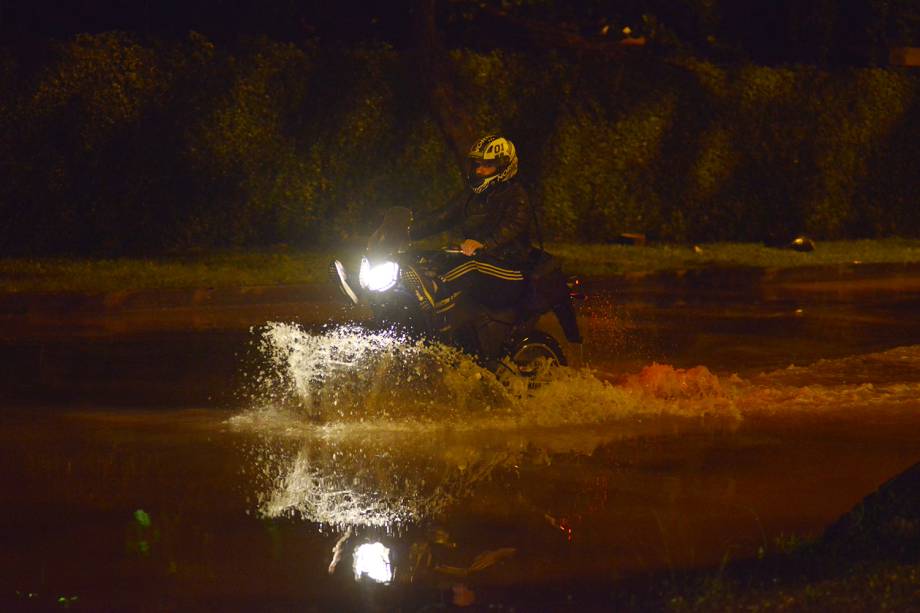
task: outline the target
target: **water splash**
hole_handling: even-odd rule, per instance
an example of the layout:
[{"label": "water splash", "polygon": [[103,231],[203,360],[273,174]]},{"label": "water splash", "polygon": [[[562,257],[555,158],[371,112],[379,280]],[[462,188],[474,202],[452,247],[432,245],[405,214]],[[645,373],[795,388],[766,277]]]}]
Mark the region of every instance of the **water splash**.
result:
[{"label": "water splash", "polygon": [[[461,353],[441,345],[409,341],[393,331],[371,332],[351,326],[331,327],[316,335],[290,324],[269,324],[260,332],[260,352],[266,358],[250,394],[253,408],[231,419],[232,425],[264,437],[252,464],[267,482],[258,498],[259,512],[268,517],[295,516],[327,526],[373,526],[393,529],[442,515],[493,477],[512,475],[523,466],[548,464],[555,453],[589,454],[610,441],[673,429],[676,422],[706,427],[737,427],[743,415],[811,415],[834,410],[872,410],[881,406],[918,406],[920,373],[913,379],[902,374],[920,371],[920,347],[820,362],[808,367],[792,367],[745,380],[735,376],[718,376],[702,366],[686,369],[656,363],[614,382],[602,379],[590,370],[555,368],[542,373],[537,388],[520,378],[502,382]],[[902,373],[880,384],[860,379],[857,375],[873,364],[880,371]]]},{"label": "water splash", "polygon": [[[237,420],[290,429],[305,424],[347,424],[372,428],[421,430],[435,428],[464,429],[546,427],[599,423],[641,416],[675,415],[685,417],[710,416],[737,420],[731,381],[724,385],[704,367],[684,371],[654,364],[654,376],[645,373],[623,385],[615,385],[587,369],[553,368],[541,373],[539,387],[522,378],[497,376],[457,350],[440,344],[411,341],[392,331],[370,332],[354,326],[329,327],[321,334],[311,334],[292,324],[271,323],[262,330],[259,347],[266,360],[250,396],[255,409]],[[673,392],[678,389],[693,391],[676,398]],[[677,382],[668,388],[666,381]]]},{"label": "water splash", "polygon": [[786,368],[758,375],[745,382],[744,392],[739,405],[746,415],[815,415],[864,413],[875,416],[888,412],[898,414],[917,413],[920,408],[920,346],[903,346],[885,351],[834,359],[823,359],[807,366],[790,365]]},{"label": "water splash", "polygon": [[408,417],[420,418],[428,415],[440,420],[453,415],[490,410],[507,404],[500,385],[492,378],[484,378],[482,370],[468,357],[450,347],[408,340],[393,329],[374,332],[353,326],[330,327],[319,334],[310,334],[294,324],[270,323],[261,331],[260,348],[266,362],[251,396],[257,404],[281,406],[312,422],[392,420]]},{"label": "water splash", "polygon": [[[599,445],[616,438],[632,436],[642,417],[677,418],[715,416],[738,422],[730,390],[705,368],[683,371],[659,365],[623,385],[616,385],[587,370],[548,368],[538,374],[539,386],[524,378],[497,376],[455,349],[437,344],[411,341],[390,330],[371,332],[352,326],[331,327],[316,335],[290,324],[272,323],[260,330],[259,352],[265,358],[250,395],[253,408],[230,420],[235,427],[258,433],[266,441],[257,446],[252,464],[266,483],[258,499],[259,512],[268,517],[295,516],[330,526],[372,526],[394,528],[438,516],[500,471],[515,471],[527,464],[547,462],[551,453],[591,453]],[[606,424],[619,424],[611,429],[584,430],[584,426]]]}]

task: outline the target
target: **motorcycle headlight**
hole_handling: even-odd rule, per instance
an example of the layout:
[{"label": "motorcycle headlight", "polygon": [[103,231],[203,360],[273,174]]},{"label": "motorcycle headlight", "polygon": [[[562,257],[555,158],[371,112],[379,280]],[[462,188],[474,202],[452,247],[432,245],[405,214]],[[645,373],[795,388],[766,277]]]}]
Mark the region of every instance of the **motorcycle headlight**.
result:
[{"label": "motorcycle headlight", "polygon": [[391,289],[396,283],[398,279],[399,267],[397,263],[392,261],[388,261],[377,264],[372,267],[367,259],[363,257],[359,272],[359,282],[361,287],[370,291],[381,292]]}]

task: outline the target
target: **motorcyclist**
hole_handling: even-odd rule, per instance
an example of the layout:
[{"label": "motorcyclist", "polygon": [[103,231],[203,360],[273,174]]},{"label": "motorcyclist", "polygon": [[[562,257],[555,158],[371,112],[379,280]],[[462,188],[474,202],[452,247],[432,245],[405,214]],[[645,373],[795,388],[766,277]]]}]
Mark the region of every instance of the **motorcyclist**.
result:
[{"label": "motorcyclist", "polygon": [[461,252],[435,281],[437,288],[430,305],[435,313],[443,318],[439,321],[441,332],[450,332],[469,322],[474,314],[475,302],[495,309],[511,306],[520,300],[525,289],[523,267],[531,250],[530,230],[533,213],[525,190],[517,179],[518,161],[514,144],[505,137],[491,135],[480,139],[472,146],[468,154],[469,163],[468,180],[470,190],[466,190],[433,217],[416,223],[411,229],[411,238],[415,240],[450,229],[462,230],[463,239],[459,246]]}]

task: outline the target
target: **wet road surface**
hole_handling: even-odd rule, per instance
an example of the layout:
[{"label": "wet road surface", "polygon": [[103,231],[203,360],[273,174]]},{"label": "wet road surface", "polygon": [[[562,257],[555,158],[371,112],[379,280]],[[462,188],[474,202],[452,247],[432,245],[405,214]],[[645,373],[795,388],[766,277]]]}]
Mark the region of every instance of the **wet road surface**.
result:
[{"label": "wet road surface", "polygon": [[[587,333],[583,359],[592,370],[557,375],[536,393],[507,394],[474,369],[438,356],[386,347],[329,375],[307,400],[292,391],[328,346],[364,340],[314,329],[332,308],[322,295],[314,303],[196,312],[197,325],[182,325],[181,312],[158,317],[136,312],[58,321],[53,317],[4,319],[0,469],[4,513],[0,522],[0,601],[18,607],[77,602],[89,608],[327,609],[402,606],[412,611],[472,592],[479,603],[520,604],[538,587],[564,601],[584,583],[602,584],[635,574],[721,564],[815,535],[878,485],[920,458],[920,290],[836,283],[749,287],[726,284],[597,284],[582,313]],[[391,586],[354,580],[355,546],[376,540],[391,549]],[[292,326],[248,328],[269,321],[299,321],[314,334]],[[332,574],[333,546],[349,533]],[[285,349],[270,357],[267,346]]]}]

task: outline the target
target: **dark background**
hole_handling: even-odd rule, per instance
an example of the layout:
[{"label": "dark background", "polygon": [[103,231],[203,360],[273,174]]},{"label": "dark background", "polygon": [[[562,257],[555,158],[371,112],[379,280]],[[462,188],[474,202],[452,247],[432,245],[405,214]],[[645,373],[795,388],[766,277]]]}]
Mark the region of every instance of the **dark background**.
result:
[{"label": "dark background", "polygon": [[421,213],[439,207],[463,184],[457,161],[476,136],[499,131],[519,145],[522,178],[539,207],[548,239],[601,242],[628,231],[669,242],[762,241],[781,243],[802,232],[819,239],[920,236],[917,165],[920,154],[920,70],[889,66],[890,47],[920,44],[920,0],[753,0],[495,1],[431,0],[291,2],[217,1],[0,1],[0,255],[145,255],[227,248],[329,245],[368,233],[387,206],[409,206]]},{"label": "dark background", "polygon": [[[595,0],[524,0],[482,3],[465,0],[447,0],[434,4],[450,44],[483,47],[527,46],[527,42],[493,14],[498,10],[513,18],[598,38],[605,24],[611,26],[605,37],[621,36],[622,27],[629,26],[636,35],[651,35],[659,44],[691,48],[698,53],[730,59],[746,58],[758,62],[792,62],[846,64],[886,63],[888,47],[920,45],[920,2],[916,0],[628,0],[603,2]],[[6,0],[0,3],[0,33],[6,42],[38,37],[67,37],[80,32],[96,33],[114,29],[164,36],[181,36],[193,29],[221,42],[236,40],[241,35],[263,34],[277,40],[297,42],[316,37],[330,44],[353,44],[359,41],[383,41],[402,49],[414,45],[413,16],[427,0],[358,1],[350,0],[327,2],[282,0],[264,3],[251,0],[131,1],[103,0]]]}]

